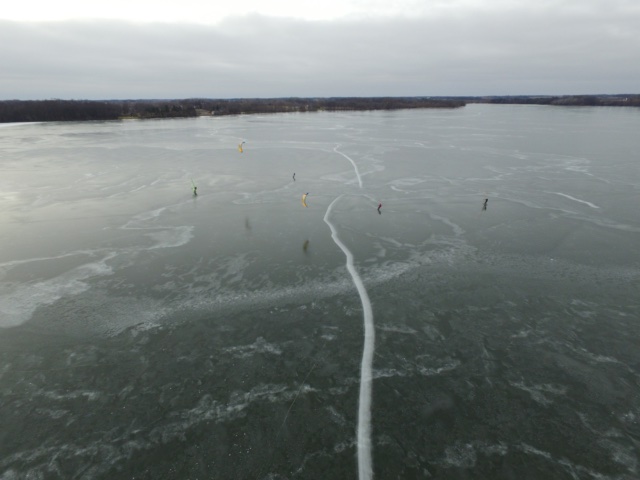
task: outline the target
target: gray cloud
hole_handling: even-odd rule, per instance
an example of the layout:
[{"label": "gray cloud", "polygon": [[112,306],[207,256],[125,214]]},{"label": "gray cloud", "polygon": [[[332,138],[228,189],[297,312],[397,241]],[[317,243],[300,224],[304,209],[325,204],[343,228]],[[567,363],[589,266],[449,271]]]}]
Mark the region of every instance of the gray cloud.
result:
[{"label": "gray cloud", "polygon": [[362,19],[316,22],[258,16],[234,17],[214,26],[183,24],[138,24],[116,21],[30,23],[0,22],[0,98],[9,99],[72,98],[76,99],[139,98],[330,96],[628,93],[637,92],[640,75],[640,9],[627,0],[565,3],[562,9],[543,1],[523,9],[508,1],[502,2],[503,8],[467,10],[430,16],[389,19]]}]

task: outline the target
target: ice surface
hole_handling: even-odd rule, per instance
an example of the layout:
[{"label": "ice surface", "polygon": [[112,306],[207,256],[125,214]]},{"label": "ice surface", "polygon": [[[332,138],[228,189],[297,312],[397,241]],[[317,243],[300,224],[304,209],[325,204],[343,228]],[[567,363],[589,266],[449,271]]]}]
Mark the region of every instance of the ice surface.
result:
[{"label": "ice surface", "polygon": [[[640,262],[640,210],[637,206],[640,166],[634,160],[640,123],[636,110],[473,105],[458,110],[289,114],[150,121],[18,124],[0,131],[0,478],[358,478],[358,407],[368,409],[372,478],[637,478],[640,413],[637,408]],[[370,411],[361,394],[363,359],[365,321],[377,337],[370,364]],[[301,194],[308,192],[307,209],[300,204]]]}]

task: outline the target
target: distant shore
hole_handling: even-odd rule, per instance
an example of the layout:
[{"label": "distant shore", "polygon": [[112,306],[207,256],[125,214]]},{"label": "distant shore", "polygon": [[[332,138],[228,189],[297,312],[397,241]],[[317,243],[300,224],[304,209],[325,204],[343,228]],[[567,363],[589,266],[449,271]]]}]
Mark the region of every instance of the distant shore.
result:
[{"label": "distant shore", "polygon": [[640,107],[640,94],[622,95],[576,95],[554,96],[488,96],[478,97],[470,96],[448,97],[341,97],[319,98],[227,99],[135,100],[106,100],[100,101],[78,100],[12,100],[0,101],[0,123],[52,121],[75,121],[174,118],[205,116],[299,112],[388,110],[438,108],[459,108],[471,103],[510,104],[530,104],[564,106],[597,106]]}]

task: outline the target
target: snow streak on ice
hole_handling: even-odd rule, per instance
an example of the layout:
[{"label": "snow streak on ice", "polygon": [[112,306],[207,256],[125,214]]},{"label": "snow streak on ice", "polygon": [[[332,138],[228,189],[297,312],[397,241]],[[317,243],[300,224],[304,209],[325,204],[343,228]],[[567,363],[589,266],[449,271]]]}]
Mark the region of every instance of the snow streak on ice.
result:
[{"label": "snow streak on ice", "polygon": [[370,432],[371,428],[372,367],[375,336],[372,308],[370,301],[362,280],[355,269],[353,256],[351,252],[341,241],[333,224],[328,220],[334,204],[344,195],[339,195],[329,206],[323,219],[330,227],[334,241],[347,257],[346,266],[358,291],[362,305],[364,317],[364,343],[361,367],[361,377],[359,399],[358,426],[357,431],[358,467],[360,480],[368,480],[372,478],[372,461]]}]

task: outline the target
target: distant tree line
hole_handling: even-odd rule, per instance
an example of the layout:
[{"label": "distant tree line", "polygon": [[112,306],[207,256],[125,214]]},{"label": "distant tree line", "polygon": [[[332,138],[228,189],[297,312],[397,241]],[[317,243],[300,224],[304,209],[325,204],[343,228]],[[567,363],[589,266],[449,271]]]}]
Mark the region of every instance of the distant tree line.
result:
[{"label": "distant tree line", "polygon": [[121,114],[121,109],[119,105],[107,102],[83,101],[46,100],[38,101],[26,101],[12,100],[0,102],[0,122],[22,122],[45,121],[81,121],[101,119],[117,119]]},{"label": "distant tree line", "polygon": [[415,108],[452,108],[464,106],[464,101],[450,99],[442,100],[417,97],[383,97],[377,98],[352,97],[348,98],[289,98],[267,99],[197,99],[175,100],[113,100],[99,101],[77,100],[44,100],[26,101],[18,100],[0,101],[0,122],[69,121],[104,120],[113,120],[125,118],[153,118],[194,117],[200,115],[227,115],[261,113],[301,112],[351,110],[385,110]]},{"label": "distant tree line", "polygon": [[110,100],[100,101],[78,100],[40,100],[28,101],[16,100],[0,101],[0,123],[13,122],[111,120],[127,118],[145,119],[152,118],[193,117],[201,115],[228,115],[266,113],[334,111],[386,110],[428,108],[458,108],[470,103],[555,105],[562,106],[640,106],[640,95],[624,95],[522,96],[450,97],[337,97],[323,98],[223,99],[145,100]]},{"label": "distant tree line", "polygon": [[499,96],[477,97],[458,97],[468,103],[514,104],[529,104],[544,105],[567,106],[619,106],[640,107],[640,95],[634,94],[617,94],[615,95],[574,95],[552,96]]},{"label": "distant tree line", "polygon": [[0,101],[0,122],[67,121],[108,120],[115,120],[128,117],[135,118],[160,118],[196,116],[197,112],[193,105],[185,106],[183,102],[175,100],[167,101],[99,101],[77,100],[39,100],[31,101],[12,100],[8,101]]},{"label": "distant tree line", "polygon": [[343,111],[382,110],[428,108],[455,108],[464,106],[465,102],[454,99],[436,99],[424,97],[332,97],[328,98],[293,98],[259,99],[198,100],[198,108],[209,112],[213,115],[222,115],[250,113],[314,112],[319,111]]}]

